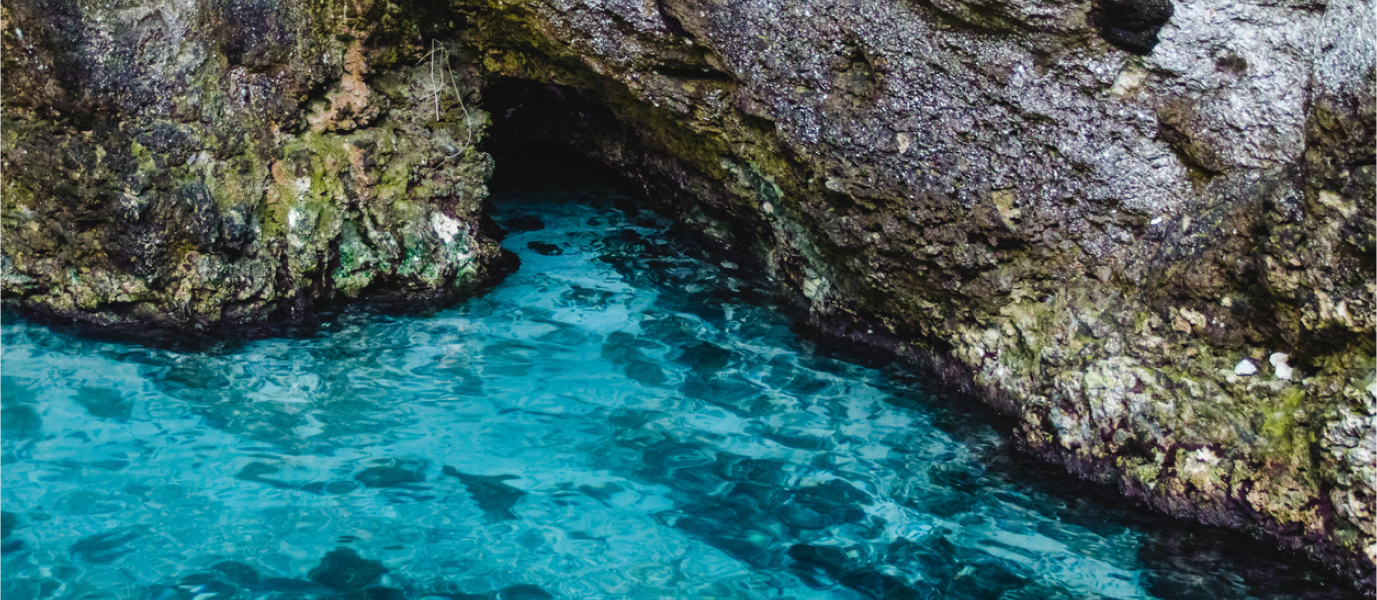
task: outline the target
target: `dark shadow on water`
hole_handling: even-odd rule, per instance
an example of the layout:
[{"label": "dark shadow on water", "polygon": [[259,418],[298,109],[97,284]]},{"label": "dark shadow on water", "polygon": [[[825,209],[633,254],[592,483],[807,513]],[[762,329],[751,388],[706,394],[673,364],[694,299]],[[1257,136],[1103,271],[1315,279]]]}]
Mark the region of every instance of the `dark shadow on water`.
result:
[{"label": "dark shadow on water", "polygon": [[130,324],[102,326],[41,315],[27,314],[10,306],[0,310],[0,320],[7,324],[26,321],[44,326],[55,334],[98,343],[111,343],[162,350],[183,354],[202,354],[210,356],[232,355],[249,343],[268,338],[306,340],[326,335],[346,324],[371,322],[392,316],[424,316],[434,314],[470,296],[445,301],[389,302],[359,301],[348,305],[342,304],[320,310],[308,321],[284,321],[222,327],[208,330],[151,328]]}]

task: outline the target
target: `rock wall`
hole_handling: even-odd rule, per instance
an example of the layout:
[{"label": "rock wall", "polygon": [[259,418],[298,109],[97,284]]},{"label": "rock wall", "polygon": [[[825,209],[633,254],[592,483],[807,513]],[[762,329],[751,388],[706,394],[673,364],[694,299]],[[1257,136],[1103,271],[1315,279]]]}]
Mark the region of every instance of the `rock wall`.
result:
[{"label": "rock wall", "polygon": [[820,330],[932,359],[939,370],[1021,421],[1014,434],[1025,448],[1171,513],[1264,534],[1334,564],[1360,582],[1373,580],[1377,418],[1374,366],[1374,65],[1372,3],[1341,1],[1326,4],[1221,1],[1190,4],[932,0],[708,1],[530,0],[469,5],[485,72],[499,79],[495,129],[578,147],[630,175],[705,234],[768,269]]},{"label": "rock wall", "polygon": [[309,321],[324,302],[370,294],[409,298],[451,295],[482,276],[498,250],[477,227],[491,161],[476,149],[486,115],[465,105],[474,99],[477,78],[453,45],[430,42],[453,39],[453,24],[423,6],[399,3],[252,0],[102,3],[17,1],[3,4],[3,197],[3,289],[7,302],[56,319],[127,330],[257,328]]},{"label": "rock wall", "polygon": [[306,318],[313,303],[374,293],[406,298],[453,292],[478,279],[498,253],[482,233],[478,212],[490,161],[474,148],[488,123],[474,92],[486,84],[497,133],[571,145],[635,178],[705,237],[770,273],[816,328],[925,359],[1019,421],[1014,436],[1026,449],[1172,513],[1268,535],[1370,583],[1377,554],[1372,508],[1377,480],[1377,385],[1374,381],[1374,27],[1371,1],[987,0],[455,0],[445,3],[186,1],[153,7],[13,0],[4,6],[3,286],[6,302],[37,312],[104,325],[221,326]]}]

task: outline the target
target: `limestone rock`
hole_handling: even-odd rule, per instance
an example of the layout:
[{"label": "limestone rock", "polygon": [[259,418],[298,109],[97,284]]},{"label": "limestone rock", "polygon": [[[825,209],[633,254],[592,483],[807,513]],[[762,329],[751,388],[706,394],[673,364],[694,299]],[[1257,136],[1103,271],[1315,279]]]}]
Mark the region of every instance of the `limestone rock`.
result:
[{"label": "limestone rock", "polygon": [[1233,373],[1239,376],[1250,376],[1256,374],[1258,370],[1257,366],[1249,359],[1243,359],[1233,367]]},{"label": "limestone rock", "polygon": [[1272,366],[1274,370],[1274,374],[1277,379],[1286,380],[1290,380],[1294,371],[1287,363],[1289,356],[1284,353],[1272,353],[1269,358],[1269,362]]}]

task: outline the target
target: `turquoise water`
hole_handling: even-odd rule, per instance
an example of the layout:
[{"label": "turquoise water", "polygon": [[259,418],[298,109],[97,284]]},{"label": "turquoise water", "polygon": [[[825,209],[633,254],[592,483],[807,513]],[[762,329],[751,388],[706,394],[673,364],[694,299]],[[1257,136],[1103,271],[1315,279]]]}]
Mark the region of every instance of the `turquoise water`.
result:
[{"label": "turquoise water", "polygon": [[13,318],[3,327],[3,598],[120,598],[211,600],[234,598],[1004,598],[1339,598],[1343,589],[1302,563],[1256,551],[1256,546],[1068,493],[1065,481],[1012,461],[995,430],[948,408],[902,370],[831,359],[791,332],[788,320],[761,302],[763,285],[734,265],[702,256],[669,235],[670,223],[634,207],[614,190],[590,188],[566,192],[527,192],[495,199],[496,214],[523,266],[490,293],[430,316],[337,315],[310,338],[262,340],[190,352],[77,337]]}]

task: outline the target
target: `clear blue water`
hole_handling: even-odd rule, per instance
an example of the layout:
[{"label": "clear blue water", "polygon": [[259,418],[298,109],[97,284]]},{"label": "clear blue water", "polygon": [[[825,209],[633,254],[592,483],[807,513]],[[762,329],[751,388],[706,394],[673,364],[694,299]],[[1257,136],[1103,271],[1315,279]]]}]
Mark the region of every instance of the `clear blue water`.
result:
[{"label": "clear blue water", "polygon": [[234,598],[1006,598],[1338,598],[1346,592],[1306,564],[1253,551],[1259,544],[1216,541],[1215,534],[1085,499],[1011,461],[996,431],[946,407],[900,369],[872,367],[824,356],[790,331],[788,319],[751,298],[768,297],[737,267],[701,257],[670,235],[668,221],[634,209],[612,189],[512,193],[494,203],[522,268],[489,293],[434,315],[404,317],[362,313],[341,314],[310,338],[261,340],[194,352],[82,338],[14,318],[3,327],[3,598],[131,598],[211,600]]}]

